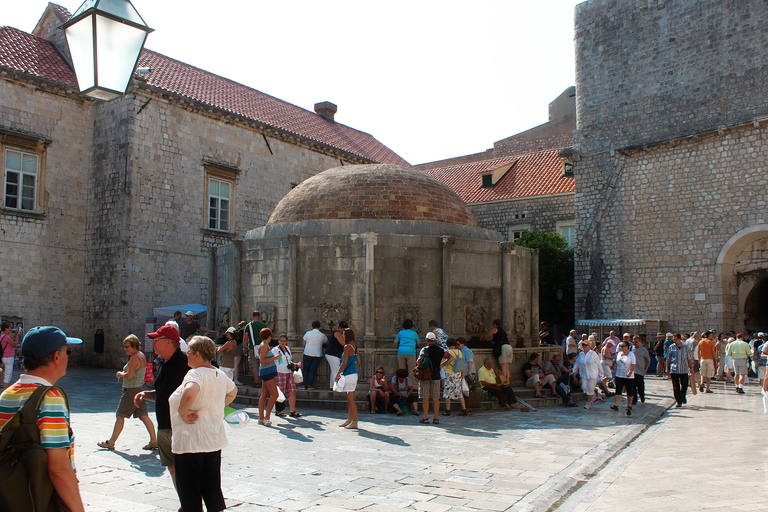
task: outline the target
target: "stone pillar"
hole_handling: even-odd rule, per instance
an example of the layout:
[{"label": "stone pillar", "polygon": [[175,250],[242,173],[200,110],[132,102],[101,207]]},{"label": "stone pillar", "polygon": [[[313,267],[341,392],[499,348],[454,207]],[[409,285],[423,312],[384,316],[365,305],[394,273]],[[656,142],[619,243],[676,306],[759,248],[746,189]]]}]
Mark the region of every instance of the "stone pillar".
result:
[{"label": "stone pillar", "polygon": [[298,280],[299,268],[298,251],[299,237],[295,235],[289,235],[290,250],[289,263],[290,267],[289,272],[287,315],[287,331],[289,335],[296,335],[298,323],[297,317],[298,307]]},{"label": "stone pillar", "polygon": [[539,249],[531,249],[531,302],[530,307],[531,315],[529,324],[530,328],[530,338],[533,347],[539,346],[540,341],[538,337],[539,325],[539,253]]},{"label": "stone pillar", "polygon": [[374,252],[377,241],[377,237],[375,233],[369,232],[364,235],[365,251],[365,317],[365,325],[364,338],[373,338],[375,335],[375,296],[374,277],[375,263]]},{"label": "stone pillar", "polygon": [[458,329],[453,324],[451,316],[451,306],[452,302],[451,285],[451,281],[452,271],[451,267],[453,252],[453,246],[455,242],[455,237],[445,235],[442,239],[442,309],[441,326],[447,332],[458,332]]},{"label": "stone pillar", "polygon": [[503,242],[499,244],[501,253],[502,263],[501,289],[502,299],[501,316],[502,324],[509,333],[514,333],[514,324],[515,320],[514,313],[514,297],[515,295],[513,273],[513,255],[515,248],[515,242]]}]

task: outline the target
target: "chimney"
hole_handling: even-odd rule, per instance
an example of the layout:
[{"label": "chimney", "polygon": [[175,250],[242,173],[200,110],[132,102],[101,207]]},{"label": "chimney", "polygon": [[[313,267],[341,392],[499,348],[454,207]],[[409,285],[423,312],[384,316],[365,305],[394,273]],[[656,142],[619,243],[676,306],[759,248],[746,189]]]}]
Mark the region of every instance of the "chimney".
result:
[{"label": "chimney", "polygon": [[333,103],[326,101],[318,103],[317,102],[314,106],[315,113],[319,115],[330,121],[334,121],[334,116],[337,111],[337,106]]}]

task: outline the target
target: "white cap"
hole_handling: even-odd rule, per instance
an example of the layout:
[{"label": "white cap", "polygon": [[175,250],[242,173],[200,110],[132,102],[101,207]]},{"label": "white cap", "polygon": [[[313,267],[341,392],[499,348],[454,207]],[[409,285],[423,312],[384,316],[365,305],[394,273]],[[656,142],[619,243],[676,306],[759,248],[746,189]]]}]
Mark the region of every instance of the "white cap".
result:
[{"label": "white cap", "polygon": [[185,314],[185,315],[190,316],[194,316],[194,312],[190,310],[188,310]]},{"label": "white cap", "polygon": [[226,331],[226,333],[232,333],[236,332],[236,328],[234,327],[229,327]]},{"label": "white cap", "polygon": [[426,334],[426,339],[429,340],[436,340],[436,335],[432,332],[430,332]]}]

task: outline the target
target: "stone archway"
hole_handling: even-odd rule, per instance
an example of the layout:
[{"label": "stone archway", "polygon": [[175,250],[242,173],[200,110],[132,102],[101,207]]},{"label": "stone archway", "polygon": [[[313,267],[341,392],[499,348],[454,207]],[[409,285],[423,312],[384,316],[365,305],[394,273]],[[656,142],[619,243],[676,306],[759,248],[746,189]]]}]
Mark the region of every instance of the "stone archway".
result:
[{"label": "stone archway", "polygon": [[[764,270],[750,275],[749,291],[746,295],[743,306],[740,308],[743,312],[744,316],[744,324],[746,328],[756,331],[768,331],[768,270]],[[740,284],[740,296],[744,286]]]},{"label": "stone archway", "polygon": [[[711,304],[713,316],[717,319],[718,329],[739,331],[746,327],[753,328],[749,324],[753,322],[747,310],[751,311],[760,304],[768,304],[763,301],[763,285],[768,293],[768,283],[763,284],[768,277],[768,224],[758,224],[744,229],[733,235],[723,246],[718,256],[716,266],[716,283]],[[757,313],[755,318],[762,317]]]}]

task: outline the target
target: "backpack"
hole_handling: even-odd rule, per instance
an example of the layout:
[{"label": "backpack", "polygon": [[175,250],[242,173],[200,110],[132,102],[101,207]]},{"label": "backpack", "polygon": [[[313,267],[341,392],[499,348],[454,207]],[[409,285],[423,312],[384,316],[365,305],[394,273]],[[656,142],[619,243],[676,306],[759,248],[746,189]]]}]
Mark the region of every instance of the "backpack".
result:
[{"label": "backpack", "polygon": [[431,360],[426,352],[426,348],[421,351],[417,364],[416,368],[413,369],[414,376],[417,380],[426,381],[431,380],[432,368],[432,364]]},{"label": "backpack", "polygon": [[[44,512],[67,510],[55,492],[48,473],[48,457],[46,451],[40,444],[40,437],[37,422],[38,413],[46,392],[53,387],[41,385],[35,390],[15,416],[8,421],[0,431],[0,480],[3,484],[0,488],[0,510],[7,512],[27,512],[32,510]],[[69,411],[67,396],[61,388],[56,387],[64,398]]]}]

